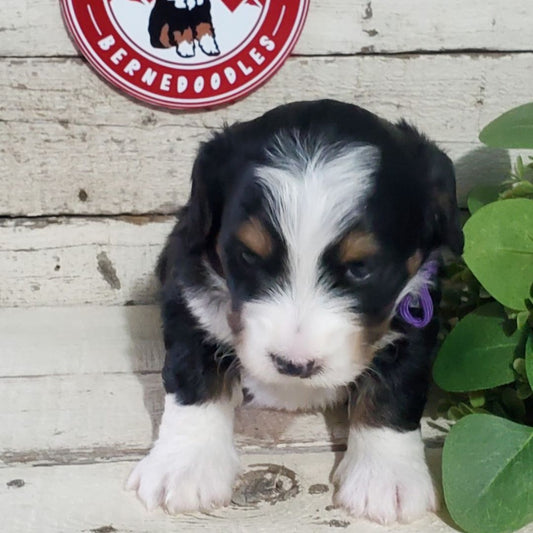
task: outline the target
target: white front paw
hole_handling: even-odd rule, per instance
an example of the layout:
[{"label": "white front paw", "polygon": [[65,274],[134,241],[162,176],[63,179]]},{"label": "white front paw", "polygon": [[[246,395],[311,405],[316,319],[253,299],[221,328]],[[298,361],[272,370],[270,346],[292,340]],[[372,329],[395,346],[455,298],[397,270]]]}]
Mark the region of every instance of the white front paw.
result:
[{"label": "white front paw", "polygon": [[238,456],[233,443],[233,406],[226,402],[221,402],[189,406],[179,406],[172,394],[167,394],[158,439],[149,454],[139,462],[129,477],[125,488],[137,491],[138,498],[151,510],[162,505],[170,514],[210,509],[229,503],[232,493],[233,484],[240,469]]},{"label": "white front paw", "polygon": [[436,510],[436,499],[434,487],[424,458],[423,445],[418,431],[402,433],[386,428],[369,428],[351,430],[347,451],[335,474],[335,478],[338,488],[335,500],[337,504],[343,507],[356,517],[364,517],[383,524],[394,522],[410,522],[429,511]]},{"label": "white front paw", "polygon": [[150,511],[161,505],[171,514],[201,510],[207,510],[228,504],[231,499],[233,484],[239,471],[239,461],[234,448],[223,453],[216,452],[211,449],[198,450],[197,454],[191,455],[190,451],[177,448],[171,449],[166,442],[164,446],[155,445],[149,454],[139,462],[128,479],[127,488],[136,491],[139,498]]},{"label": "white front paw", "polygon": [[176,50],[177,54],[181,57],[187,58],[189,57],[193,57],[195,54],[195,46],[193,42],[183,41],[177,45]]},{"label": "white front paw", "polygon": [[206,34],[201,37],[199,41],[199,45],[201,49],[205,54],[210,56],[219,55],[220,53],[217,43],[213,36]]}]

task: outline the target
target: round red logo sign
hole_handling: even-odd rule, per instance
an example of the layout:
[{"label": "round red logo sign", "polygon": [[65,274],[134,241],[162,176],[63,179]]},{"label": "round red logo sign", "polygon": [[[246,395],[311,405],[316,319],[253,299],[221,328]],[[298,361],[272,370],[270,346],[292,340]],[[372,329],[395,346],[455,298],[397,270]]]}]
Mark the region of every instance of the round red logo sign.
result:
[{"label": "round red logo sign", "polygon": [[174,108],[199,108],[230,102],[245,95],[263,83],[278,70],[293,48],[302,30],[310,0],[61,0],[64,19],[79,48],[95,69],[109,81],[129,94],[149,103]]}]

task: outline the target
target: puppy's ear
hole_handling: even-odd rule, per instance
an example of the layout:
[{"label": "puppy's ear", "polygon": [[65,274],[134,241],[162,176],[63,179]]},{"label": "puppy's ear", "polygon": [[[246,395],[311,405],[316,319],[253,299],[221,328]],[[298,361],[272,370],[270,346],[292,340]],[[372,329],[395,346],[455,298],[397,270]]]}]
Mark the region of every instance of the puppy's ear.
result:
[{"label": "puppy's ear", "polygon": [[433,145],[428,145],[428,164],[427,169],[430,188],[429,201],[427,216],[427,223],[430,230],[430,242],[436,247],[444,245],[457,255],[461,255],[463,251],[464,239],[459,217],[459,211],[456,198],[456,186],[454,166],[449,157]]},{"label": "puppy's ear", "polygon": [[213,244],[219,232],[225,197],[225,193],[231,179],[227,172],[228,164],[231,158],[229,136],[228,132],[222,132],[201,146],[193,166],[191,180],[191,192],[189,200],[180,214],[180,230],[185,239],[186,246],[192,252],[201,252]]},{"label": "puppy's ear", "polygon": [[423,180],[427,193],[425,200],[425,225],[426,235],[425,240],[429,248],[436,248],[442,246],[447,246],[457,255],[462,254],[464,242],[456,196],[456,184],[454,167],[450,158],[433,143],[406,122],[402,121],[396,125],[404,134],[405,149],[409,151],[415,160],[415,166],[419,179]]}]

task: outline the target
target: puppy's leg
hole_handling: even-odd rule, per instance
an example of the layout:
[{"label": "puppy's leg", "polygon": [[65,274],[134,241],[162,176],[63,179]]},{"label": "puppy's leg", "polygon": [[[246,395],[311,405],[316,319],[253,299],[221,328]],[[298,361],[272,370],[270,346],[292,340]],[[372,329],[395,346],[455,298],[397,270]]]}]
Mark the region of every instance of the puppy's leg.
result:
[{"label": "puppy's leg", "polygon": [[235,478],[239,470],[239,462],[233,439],[234,406],[240,401],[240,393],[235,380],[229,378],[228,357],[219,363],[214,359],[217,347],[207,341],[183,303],[171,301],[164,304],[163,311],[166,357],[163,375],[166,392],[165,405],[158,438],[149,454],[137,465],[128,479],[127,488],[135,490],[148,509],[152,509],[160,505],[172,513],[209,509],[229,503]]},{"label": "puppy's leg", "polygon": [[177,30],[173,32],[173,37],[176,44],[176,51],[179,56],[184,58],[191,57],[195,56],[195,47],[193,33],[192,29],[190,27],[181,31]]},{"label": "puppy's leg", "polygon": [[436,508],[436,497],[433,484],[425,459],[419,424],[426,398],[429,375],[430,357],[423,342],[417,343],[410,339],[397,348],[389,347],[375,357],[372,369],[358,379],[351,405],[350,428],[347,450],[335,474],[335,480],[338,486],[336,502],[355,516],[362,516],[381,523],[412,521],[427,512]]},{"label": "puppy's leg", "polygon": [[195,31],[198,42],[201,49],[206,55],[213,56],[219,55],[220,51],[214,35],[214,30],[212,24],[208,22],[200,22],[196,27]]}]

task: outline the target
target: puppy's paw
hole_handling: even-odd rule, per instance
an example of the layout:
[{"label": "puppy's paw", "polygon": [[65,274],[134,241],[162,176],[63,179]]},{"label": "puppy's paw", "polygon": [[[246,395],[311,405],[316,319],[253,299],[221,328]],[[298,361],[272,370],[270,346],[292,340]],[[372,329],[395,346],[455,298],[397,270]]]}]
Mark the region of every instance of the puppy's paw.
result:
[{"label": "puppy's paw", "polygon": [[177,54],[181,57],[185,58],[192,57],[195,55],[195,46],[193,42],[183,41],[177,45],[176,50]]},{"label": "puppy's paw", "polygon": [[145,458],[141,460],[130,475],[126,487],[137,492],[139,498],[150,511],[161,505],[171,514],[201,510],[207,510],[228,504],[231,498],[233,484],[239,471],[239,461],[235,449],[229,449],[222,453],[205,448],[202,453],[191,453],[191,449],[183,449],[178,446],[171,448],[166,446],[155,446]]},{"label": "puppy's paw", "polygon": [[238,456],[233,443],[233,407],[227,403],[214,403],[197,406],[179,406],[172,395],[168,394],[165,401],[165,408],[159,432],[159,437],[149,454],[139,462],[130,475],[126,485],[126,489],[135,490],[139,498],[150,511],[161,505],[171,514],[201,510],[207,510],[227,504],[230,500],[234,481],[240,469]]},{"label": "puppy's paw", "polygon": [[217,42],[213,36],[208,34],[206,34],[201,37],[199,41],[199,45],[201,49],[206,55],[213,56],[219,55],[220,53]]},{"label": "puppy's paw", "polygon": [[409,522],[436,508],[436,495],[430,474],[425,461],[422,441],[418,431],[402,433],[386,428],[369,428],[351,430],[347,451],[335,474],[335,479],[338,489],[335,498],[335,503],[345,508],[350,514],[384,524],[395,522]]}]

